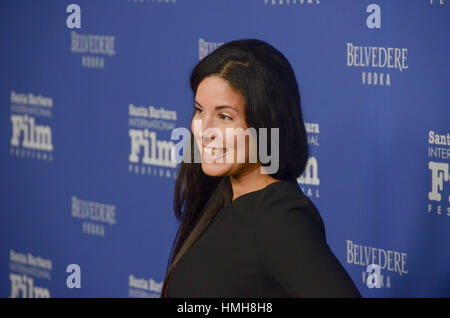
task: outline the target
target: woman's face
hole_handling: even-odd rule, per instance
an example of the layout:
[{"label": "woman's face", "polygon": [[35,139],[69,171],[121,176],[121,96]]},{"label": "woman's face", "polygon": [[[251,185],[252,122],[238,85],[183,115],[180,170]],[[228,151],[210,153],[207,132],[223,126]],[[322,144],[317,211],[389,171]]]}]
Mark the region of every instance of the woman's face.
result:
[{"label": "woman's face", "polygon": [[[244,110],[245,100],[241,94],[233,89],[227,81],[217,76],[210,76],[203,79],[200,83],[196,92],[194,106],[196,109],[191,125],[191,130],[194,134],[199,151],[201,153],[202,169],[205,174],[211,176],[236,176],[257,163],[249,163],[249,138],[245,136],[245,142],[237,142],[238,139],[236,134],[227,136],[226,128],[236,129],[241,128],[243,132],[248,128],[246,122]],[[245,160],[237,159],[238,150],[242,156],[245,156]],[[213,152],[210,148],[215,148]],[[244,141],[244,137],[240,140]]]}]

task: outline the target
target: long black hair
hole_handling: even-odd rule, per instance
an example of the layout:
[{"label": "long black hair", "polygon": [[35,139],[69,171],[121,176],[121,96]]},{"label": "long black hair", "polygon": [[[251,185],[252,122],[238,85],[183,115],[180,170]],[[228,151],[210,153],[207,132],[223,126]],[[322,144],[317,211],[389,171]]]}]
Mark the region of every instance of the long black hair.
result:
[{"label": "long black hair", "polygon": [[[279,166],[277,172],[269,175],[278,180],[294,180],[302,174],[306,167],[309,153],[305,128],[302,115],[298,84],[293,69],[283,54],[266,42],[255,39],[242,39],[223,44],[201,60],[194,68],[190,77],[190,84],[194,97],[201,81],[208,76],[218,76],[225,80],[244,97],[245,103],[244,111],[248,127],[255,127],[257,135],[257,149],[259,149],[259,128],[267,128],[267,151],[271,149],[271,128],[279,128]],[[204,231],[221,208],[231,203],[233,194],[229,176],[212,177],[203,173],[200,163],[195,163],[193,159],[194,153],[197,149],[194,136],[191,131],[190,149],[191,159],[187,162],[182,161],[178,176],[175,184],[173,205],[176,218],[180,222],[172,248],[160,297],[168,297],[167,289],[169,277],[180,259]],[[260,164],[266,166],[271,162]]]}]

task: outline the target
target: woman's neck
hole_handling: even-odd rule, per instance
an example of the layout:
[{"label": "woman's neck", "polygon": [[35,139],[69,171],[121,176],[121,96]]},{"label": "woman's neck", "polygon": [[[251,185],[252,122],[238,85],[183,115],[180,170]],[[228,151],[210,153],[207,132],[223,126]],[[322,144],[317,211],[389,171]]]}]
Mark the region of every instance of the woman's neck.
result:
[{"label": "woman's neck", "polygon": [[233,201],[238,197],[244,194],[255,191],[260,190],[272,183],[280,181],[280,180],[274,178],[268,174],[261,173],[261,165],[254,165],[249,168],[243,172],[237,175],[229,176],[233,192],[233,196],[232,201]]}]

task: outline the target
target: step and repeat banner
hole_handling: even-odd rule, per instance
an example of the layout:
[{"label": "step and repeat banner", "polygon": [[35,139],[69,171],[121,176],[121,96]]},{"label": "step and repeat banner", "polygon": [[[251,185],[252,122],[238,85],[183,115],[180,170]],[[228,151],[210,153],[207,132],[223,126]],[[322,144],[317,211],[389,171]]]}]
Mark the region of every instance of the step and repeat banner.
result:
[{"label": "step and repeat banner", "polygon": [[292,64],[298,80],[310,150],[307,170],[297,179],[301,189],[318,207],[326,227],[328,244],[350,275],[364,297],[450,297],[450,0],[193,0],[17,1],[0,2],[0,170],[1,174],[0,253],[0,297],[159,297],[170,251],[178,225],[173,212],[173,192],[179,166],[165,156],[179,140],[171,140],[171,132],[178,127],[190,127],[194,99],[189,87],[189,74],[197,62],[224,43],[235,39],[252,38],[264,40],[280,50]]}]

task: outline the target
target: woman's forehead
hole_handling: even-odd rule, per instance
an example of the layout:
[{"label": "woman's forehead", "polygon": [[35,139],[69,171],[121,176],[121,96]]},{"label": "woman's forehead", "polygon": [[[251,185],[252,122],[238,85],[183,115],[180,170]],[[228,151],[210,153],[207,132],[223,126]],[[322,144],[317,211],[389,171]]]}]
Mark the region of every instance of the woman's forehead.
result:
[{"label": "woman's forehead", "polygon": [[244,103],[244,99],[242,95],[234,89],[231,86],[227,81],[221,78],[216,76],[208,77],[201,81],[197,89],[195,100],[201,107],[208,108],[213,108],[213,109],[217,106],[231,106],[238,111],[242,110]]}]

